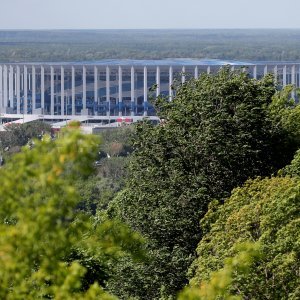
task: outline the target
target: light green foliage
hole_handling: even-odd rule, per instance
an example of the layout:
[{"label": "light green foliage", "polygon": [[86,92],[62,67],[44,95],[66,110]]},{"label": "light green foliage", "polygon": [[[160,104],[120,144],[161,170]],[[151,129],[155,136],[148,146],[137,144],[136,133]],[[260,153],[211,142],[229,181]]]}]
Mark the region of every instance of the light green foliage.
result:
[{"label": "light green foliage", "polygon": [[183,292],[180,293],[178,300],[213,300],[217,299],[228,300],[242,300],[242,297],[237,295],[232,295],[230,291],[233,280],[237,275],[245,274],[249,274],[250,268],[253,263],[256,259],[260,257],[259,244],[251,243],[245,243],[237,245],[238,254],[231,258],[226,258],[223,268],[217,271],[212,273],[208,281],[202,282],[200,286],[190,287],[185,288]]},{"label": "light green foliage", "polygon": [[82,285],[87,270],[81,263],[80,259],[73,260],[74,252],[90,260],[97,260],[105,270],[115,260],[122,256],[125,251],[131,251],[137,257],[140,253],[141,238],[118,223],[111,221],[95,226],[89,216],[75,212],[75,208],[80,199],[78,194],[73,186],[73,182],[79,176],[86,176],[90,174],[99,142],[96,137],[83,135],[77,129],[64,132],[63,136],[55,141],[51,141],[50,137],[44,137],[42,141],[35,141],[34,149],[24,148],[21,153],[15,155],[7,165],[0,170],[1,181],[0,194],[0,299],[37,299],[41,298],[70,299],[115,299],[100,288],[101,278],[96,278],[88,285]]},{"label": "light green foliage", "polygon": [[239,294],[245,299],[298,299],[300,282],[299,276],[300,260],[300,204],[300,181],[298,177],[293,178],[289,177],[275,177],[263,179],[258,178],[254,180],[247,181],[243,187],[234,190],[231,197],[225,201],[224,205],[218,206],[216,202],[211,203],[208,212],[201,222],[203,232],[205,233],[197,248],[198,257],[194,262],[192,270],[194,274],[191,282],[194,287],[208,279],[214,271],[223,267],[223,260],[236,254],[235,245],[242,242],[259,242],[261,246],[262,258],[256,260],[249,273],[243,276],[238,274],[234,275],[230,290],[234,295]]},{"label": "light green foliage", "polygon": [[298,150],[295,155],[291,163],[282,170],[281,169],[279,173],[283,175],[289,175],[294,177],[296,176],[300,177],[300,150]]},{"label": "light green foliage", "polygon": [[188,268],[195,256],[195,249],[201,237],[198,221],[206,214],[208,203],[215,199],[223,199],[229,196],[232,189],[243,184],[250,177],[270,175],[290,162],[294,153],[295,139],[291,139],[284,127],[273,120],[270,111],[273,96],[276,91],[272,76],[267,76],[261,80],[250,79],[247,74],[238,71],[232,72],[226,67],[216,75],[202,74],[198,80],[192,79],[176,89],[176,95],[171,103],[160,97],[156,102],[158,113],[163,120],[157,127],[146,121],[137,125],[133,156],[126,189],[111,202],[108,211],[109,216],[118,218],[143,234],[149,240],[147,245],[151,258],[147,263],[139,266],[132,264],[128,258],[118,265],[114,279],[108,282],[109,288],[125,299],[131,296],[153,299],[173,297],[188,282],[186,274]]}]

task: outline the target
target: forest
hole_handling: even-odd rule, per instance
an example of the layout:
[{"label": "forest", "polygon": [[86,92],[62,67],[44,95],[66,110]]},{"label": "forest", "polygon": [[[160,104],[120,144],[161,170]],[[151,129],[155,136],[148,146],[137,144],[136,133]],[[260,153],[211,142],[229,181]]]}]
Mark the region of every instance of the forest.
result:
[{"label": "forest", "polygon": [[255,29],[225,29],[155,30],[44,30],[0,31],[0,62],[4,63],[11,62],[34,62],[91,61],[106,59],[153,59],[176,58],[202,58],[249,61],[300,61],[300,29],[294,29]]},{"label": "forest", "polygon": [[53,136],[49,125],[38,122],[9,126],[6,131],[0,133],[0,153],[2,158],[0,196],[0,299],[159,299],[163,300],[264,299],[300,299],[300,106],[291,98],[292,86],[279,90],[271,74],[258,80],[253,79],[241,70],[233,71],[226,67],[215,74],[203,74],[197,79],[192,79],[175,87],[176,95],[171,102],[161,95],[153,101],[161,123],[154,125],[146,119],[136,124],[105,131],[98,135],[86,135],[80,132],[79,123],[73,122],[57,136]]}]

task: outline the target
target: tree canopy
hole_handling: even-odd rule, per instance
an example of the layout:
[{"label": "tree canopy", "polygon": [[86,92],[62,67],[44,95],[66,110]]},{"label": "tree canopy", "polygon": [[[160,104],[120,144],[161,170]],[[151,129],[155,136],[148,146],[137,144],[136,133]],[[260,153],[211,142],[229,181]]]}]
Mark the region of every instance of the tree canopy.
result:
[{"label": "tree canopy", "polygon": [[[142,255],[141,248],[142,238],[138,235],[133,233],[126,227],[119,224],[119,222],[109,221],[96,225],[89,216],[74,210],[81,198],[72,183],[79,176],[88,176],[92,170],[97,151],[99,140],[93,136],[86,136],[75,130],[70,130],[63,133],[62,137],[54,141],[48,136],[44,136],[41,142],[36,140],[33,148],[26,147],[0,170],[1,179],[0,194],[0,299],[36,299],[41,298],[70,299],[116,299],[101,288],[108,266],[118,259],[126,252],[136,257]],[[101,268],[94,278],[90,277],[89,265],[96,263]]]},{"label": "tree canopy", "polygon": [[293,176],[295,167],[299,168],[299,152],[298,152],[291,167],[286,168],[287,175],[268,178],[259,178],[247,181],[244,186],[234,190],[231,197],[225,201],[224,205],[220,205],[217,201],[211,203],[207,214],[201,221],[201,227],[204,235],[197,248],[198,257],[193,264],[194,274],[191,283],[195,286],[208,279],[212,272],[222,268],[225,259],[236,254],[236,245],[242,242],[260,242],[261,257],[252,265],[248,274],[240,276],[236,273],[229,290],[236,295],[240,295],[244,299],[298,299],[300,295],[300,282],[299,278],[300,258],[299,246],[300,240],[300,210],[299,206],[300,196],[300,178],[288,175],[291,170]]},{"label": "tree canopy", "polygon": [[[126,187],[111,203],[107,212],[108,216],[117,218],[139,232],[148,239],[147,247],[151,258],[146,264],[133,265],[128,258],[116,267],[114,279],[108,282],[109,289],[124,299],[131,297],[154,299],[173,297],[188,282],[186,272],[195,255],[196,246],[202,234],[198,227],[199,221],[206,213],[208,204],[214,199],[222,201],[229,196],[232,189],[243,184],[248,178],[271,175],[290,161],[298,144],[281,121],[283,112],[294,111],[295,107],[288,104],[288,99],[276,95],[276,87],[272,76],[267,76],[260,80],[250,79],[246,73],[241,71],[233,72],[224,67],[217,75],[202,74],[198,80],[193,79],[175,88],[175,99],[170,102],[160,97],[155,104],[162,123],[157,127],[148,122],[143,122],[137,125],[133,156],[129,170],[130,174]],[[274,113],[277,107],[280,113]]]}]

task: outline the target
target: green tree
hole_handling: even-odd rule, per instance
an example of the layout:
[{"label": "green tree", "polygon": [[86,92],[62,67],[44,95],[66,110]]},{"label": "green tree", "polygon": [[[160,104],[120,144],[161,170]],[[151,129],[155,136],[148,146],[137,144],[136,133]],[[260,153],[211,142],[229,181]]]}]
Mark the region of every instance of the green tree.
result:
[{"label": "green tree", "polygon": [[201,237],[201,232],[198,227],[199,221],[205,214],[209,202],[213,199],[223,199],[229,196],[232,189],[243,184],[246,179],[260,175],[269,175],[285,165],[291,160],[295,149],[295,139],[290,139],[280,122],[277,124],[272,118],[270,107],[276,89],[272,76],[267,76],[261,80],[250,79],[245,72],[232,72],[226,67],[216,75],[203,74],[198,80],[192,79],[176,89],[176,95],[173,101],[169,102],[162,98],[156,100],[156,107],[162,122],[158,127],[148,122],[142,122],[136,128],[136,138],[127,186],[111,204],[107,212],[109,217],[116,217],[144,235],[148,241],[147,245],[151,258],[146,264],[133,265],[128,258],[116,267],[114,279],[108,282],[109,289],[125,299],[132,296],[142,299],[152,299],[173,297],[188,282],[186,273],[195,256],[195,249]]},{"label": "green tree", "polygon": [[9,158],[14,153],[20,152],[22,146],[26,145],[28,143],[32,143],[32,139],[36,138],[37,139],[41,139],[44,134],[51,132],[51,125],[41,121],[34,121],[29,123],[21,124],[17,124],[13,123],[5,126],[5,131],[0,132],[0,152],[5,158]]},{"label": "green tree", "polygon": [[[208,279],[213,272],[223,267],[224,260],[228,257],[234,256],[236,244],[243,242],[259,242],[262,255],[251,267],[249,273],[241,276],[235,273],[229,291],[234,294],[242,296],[243,299],[299,299],[300,293],[300,281],[299,277],[300,255],[299,245],[300,241],[300,182],[299,177],[292,177],[288,175],[262,179],[248,180],[243,187],[235,189],[230,198],[226,200],[224,205],[220,205],[217,201],[211,203],[208,212],[201,222],[204,235],[197,248],[198,257],[194,262],[190,273],[194,273],[191,283],[194,287]],[[295,161],[299,162],[299,152]]]},{"label": "green tree", "polygon": [[186,287],[180,294],[177,300],[213,300],[217,299],[228,300],[242,300],[242,295],[234,295],[230,292],[233,281],[239,276],[244,275],[248,275],[251,267],[256,260],[261,257],[260,247],[258,243],[244,243],[242,244],[237,244],[236,248],[238,252],[234,257],[227,258],[224,263],[224,267],[221,269],[211,273],[210,277],[208,281],[203,281],[200,286]]},{"label": "green tree", "polygon": [[[104,291],[100,286],[105,278],[103,273],[127,251],[138,257],[141,253],[141,238],[117,222],[107,221],[96,226],[93,221],[88,215],[77,212],[75,208],[80,200],[79,194],[73,186],[73,182],[79,176],[83,177],[89,175],[92,169],[99,140],[95,137],[83,135],[77,129],[64,132],[63,136],[55,141],[51,140],[49,136],[40,141],[35,141],[35,146],[31,149],[24,147],[21,153],[15,155],[7,165],[0,170],[1,179],[0,196],[0,299],[7,299],[116,299]],[[95,268],[89,268],[94,264],[101,269],[96,272]]]}]

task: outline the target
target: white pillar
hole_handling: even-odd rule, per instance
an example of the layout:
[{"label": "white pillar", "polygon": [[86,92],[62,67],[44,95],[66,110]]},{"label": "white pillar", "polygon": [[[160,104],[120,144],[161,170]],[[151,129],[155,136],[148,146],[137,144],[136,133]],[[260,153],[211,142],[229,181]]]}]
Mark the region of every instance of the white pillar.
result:
[{"label": "white pillar", "polygon": [[291,84],[292,84],[294,88],[292,92],[292,95],[291,95],[294,100],[296,96],[295,92],[296,84],[296,78],[295,65],[293,65],[291,69]]},{"label": "white pillar", "polygon": [[291,69],[291,84],[295,86],[296,82],[296,78],[295,65],[293,65]]},{"label": "white pillar", "polygon": [[161,91],[160,86],[160,68],[161,67],[157,66],[156,71],[156,97],[158,97],[159,96]]},{"label": "white pillar", "polygon": [[4,99],[3,103],[5,110],[8,106],[8,70],[6,65],[4,65],[3,82],[3,97]]},{"label": "white pillar", "polygon": [[32,74],[28,73],[28,91],[30,91],[32,89],[31,84],[31,75]]},{"label": "white pillar", "polygon": [[72,115],[75,115],[76,114],[75,107],[75,69],[73,65],[72,67],[72,84],[71,82],[72,86],[71,88],[72,90]]},{"label": "white pillar", "polygon": [[17,114],[20,114],[20,68],[18,64],[16,68],[17,69],[16,76],[16,89],[17,105]]},{"label": "white pillar", "polygon": [[41,106],[42,114],[44,114],[45,108],[45,79],[44,68],[45,67],[41,66]]},{"label": "white pillar", "polygon": [[64,81],[64,68],[65,67],[61,66],[61,94],[60,92],[61,96],[61,115],[64,115],[65,113],[65,98]]},{"label": "white pillar", "polygon": [[108,106],[107,116],[110,116],[110,69],[107,65],[106,70],[106,99]]},{"label": "white pillar", "polygon": [[3,104],[3,68],[1,64],[0,66],[0,109],[1,109],[0,113],[2,113],[2,108],[4,107]]},{"label": "white pillar", "polygon": [[173,87],[172,89],[173,81],[173,70],[172,66],[170,66],[169,71],[169,100],[171,101],[173,97]]},{"label": "white pillar", "polygon": [[265,65],[264,70],[264,76],[267,75],[268,71],[268,67],[269,66]]},{"label": "white pillar", "polygon": [[14,99],[13,90],[13,68],[14,67],[10,66],[9,71],[9,107],[13,108],[13,97]]},{"label": "white pillar", "polygon": [[[97,103],[98,106],[98,70],[96,66],[94,66],[94,102]],[[95,115],[95,110],[94,113]]]},{"label": "white pillar", "polygon": [[198,66],[196,66],[194,72],[194,78],[197,79],[199,78],[199,75]]},{"label": "white pillar", "polygon": [[148,90],[147,73],[147,68],[148,67],[144,66],[144,116],[147,116],[148,112],[147,111],[146,105],[148,105]]},{"label": "white pillar", "polygon": [[122,70],[121,66],[119,66],[118,71],[118,81],[119,85],[118,86],[119,94],[118,99],[119,97],[119,116],[122,116],[122,107],[120,111],[120,103],[122,103]]},{"label": "white pillar", "polygon": [[4,65],[3,72],[3,105],[6,110],[8,102],[7,87],[7,67],[8,66]]},{"label": "white pillar", "polygon": [[[209,65],[207,68],[207,74],[210,74],[211,73],[211,69]],[[234,66],[233,65],[232,70],[234,70]]]},{"label": "white pillar", "polygon": [[24,95],[23,110],[23,114],[27,114],[28,110],[28,75],[27,66],[24,66]]},{"label": "white pillar", "polygon": [[276,84],[278,80],[277,76],[278,78],[278,69],[277,64],[274,68],[274,79]]},{"label": "white pillar", "polygon": [[34,113],[34,111],[36,108],[36,77],[35,66],[32,66],[32,113]]},{"label": "white pillar", "polygon": [[54,68],[52,65],[50,68],[50,87],[51,85],[50,89],[51,91],[50,100],[50,111],[51,115],[54,115]]},{"label": "white pillar", "polygon": [[186,78],[185,71],[185,66],[183,66],[182,69],[182,73],[181,80],[182,84],[185,83],[185,76]]},{"label": "white pillar", "polygon": [[36,86],[35,71],[35,66],[32,66],[32,112],[33,114],[36,107],[35,103],[36,95]]},{"label": "white pillar", "polygon": [[133,107],[134,109],[135,99],[135,71],[133,65],[131,68],[131,116],[134,116],[134,111]]},{"label": "white pillar", "polygon": [[287,69],[286,64],[283,68],[283,86],[286,86],[287,84],[287,79],[286,81],[287,77]]},{"label": "white pillar", "polygon": [[17,75],[15,70],[14,75],[14,84],[13,82],[14,90],[14,96],[17,96],[17,87],[16,89],[17,83]]},{"label": "white pillar", "polygon": [[83,66],[82,73],[83,89],[83,97],[82,101],[83,103],[82,102],[83,106],[83,110],[86,110],[86,68],[87,67]]},{"label": "white pillar", "polygon": [[253,78],[256,79],[257,79],[257,68],[256,64],[253,68]]}]

